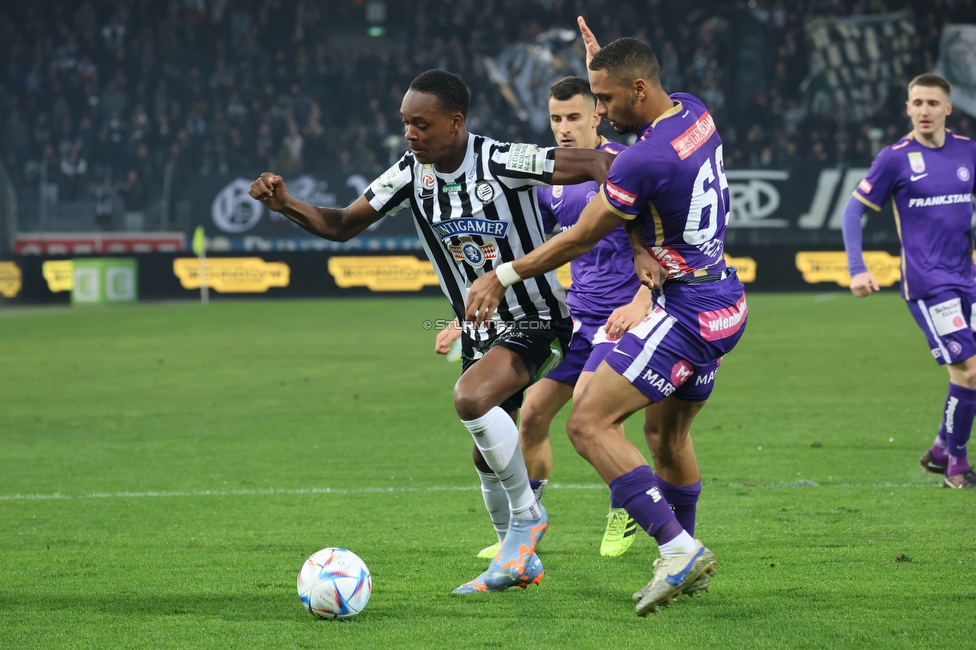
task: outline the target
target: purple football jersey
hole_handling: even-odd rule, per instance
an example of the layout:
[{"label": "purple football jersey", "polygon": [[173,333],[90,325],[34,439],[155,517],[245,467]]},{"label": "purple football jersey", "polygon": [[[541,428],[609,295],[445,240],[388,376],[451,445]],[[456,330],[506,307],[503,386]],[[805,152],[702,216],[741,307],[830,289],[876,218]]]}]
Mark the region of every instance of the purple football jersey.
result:
[{"label": "purple football jersey", "polygon": [[641,218],[650,253],[667,270],[669,279],[718,273],[724,270],[724,234],[728,218],[730,199],[722,155],[722,143],[712,118],[701,100],[687,93],[675,93],[670,96],[674,103],[673,107],[639,132],[636,143],[617,156],[601,192],[603,199],[612,211],[624,219]]},{"label": "purple football jersey", "polygon": [[[607,318],[613,310],[631,302],[640,285],[634,269],[630,242],[624,229],[621,225],[598,242],[594,248],[570,263],[572,284],[567,293],[567,303],[573,315],[601,318]],[[576,224],[583,209],[599,192],[598,184],[592,181],[580,184],[561,186],[541,186],[536,190],[544,226],[549,233],[558,228],[560,232],[567,230]],[[616,154],[626,149],[623,145],[603,139],[598,149]]]},{"label": "purple football jersey", "polygon": [[854,197],[878,212],[891,197],[897,227],[902,246],[901,260],[902,294],[906,300],[924,299],[949,289],[973,290],[976,271],[972,257],[971,221],[973,213],[974,178],[976,170],[976,144],[969,138],[947,131],[945,144],[938,148],[930,148],[921,144],[910,134],[895,144],[882,150],[875,159],[867,176],[854,192]]}]

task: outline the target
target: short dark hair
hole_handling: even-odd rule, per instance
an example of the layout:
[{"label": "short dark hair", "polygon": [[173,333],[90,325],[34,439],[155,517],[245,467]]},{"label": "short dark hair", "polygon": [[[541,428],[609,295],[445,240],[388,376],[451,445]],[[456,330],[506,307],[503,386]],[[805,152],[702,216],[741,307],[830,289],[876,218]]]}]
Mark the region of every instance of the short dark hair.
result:
[{"label": "short dark hair", "polygon": [[595,109],[596,103],[596,98],[591,91],[588,81],[580,77],[572,76],[567,76],[553,83],[550,88],[550,98],[559,101],[566,101],[578,95],[582,95],[592,103]]},{"label": "short dark hair", "polygon": [[470,96],[467,88],[463,81],[456,75],[446,71],[433,69],[426,71],[417,76],[410,84],[409,89],[416,92],[434,95],[439,101],[444,111],[452,114],[459,113],[465,118],[469,107]]},{"label": "short dark hair", "polygon": [[940,88],[946,93],[947,97],[951,95],[951,87],[948,81],[943,77],[934,73],[924,73],[913,78],[907,87],[910,94],[912,87],[918,86],[927,87],[936,87]]},{"label": "short dark hair", "polygon": [[660,87],[660,66],[654,53],[650,47],[637,39],[626,37],[615,40],[603,47],[593,58],[589,65],[589,69],[594,71],[605,70],[609,76],[626,85],[638,78],[645,79],[653,85]]}]

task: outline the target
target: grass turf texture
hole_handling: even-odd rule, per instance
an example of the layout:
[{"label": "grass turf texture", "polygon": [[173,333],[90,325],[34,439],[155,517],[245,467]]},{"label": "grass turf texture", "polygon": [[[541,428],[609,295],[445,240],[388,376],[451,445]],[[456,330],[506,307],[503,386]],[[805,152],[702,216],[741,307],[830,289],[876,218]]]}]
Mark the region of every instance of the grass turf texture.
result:
[{"label": "grass turf texture", "polygon": [[[452,411],[451,390],[460,367],[432,354],[434,334],[422,322],[449,316],[443,300],[253,301],[89,309],[0,309],[0,647],[32,648],[605,647],[678,648],[945,648],[970,640],[976,605],[975,495],[938,488],[941,479],[923,474],[916,461],[937,430],[947,382],[899,297],[889,292],[861,301],[840,294],[750,296],[749,331],[719,371],[716,393],[692,429],[705,480],[697,534],[717,553],[720,568],[710,592],[640,620],[629,595],[649,579],[656,546],[643,533],[626,556],[602,559],[598,553],[609,494],[592,469],[574,453],[564,434],[565,409],[553,426],[555,466],[546,498],[552,526],[540,549],[547,573],[539,588],[457,598],[449,591],[485,569],[474,553],[494,540],[470,462],[471,440]],[[372,570],[375,591],[365,612],[349,622],[316,621],[300,607],[294,581],[304,558],[324,546],[344,546],[357,552]],[[630,420],[627,434],[644,449],[638,419]]]}]

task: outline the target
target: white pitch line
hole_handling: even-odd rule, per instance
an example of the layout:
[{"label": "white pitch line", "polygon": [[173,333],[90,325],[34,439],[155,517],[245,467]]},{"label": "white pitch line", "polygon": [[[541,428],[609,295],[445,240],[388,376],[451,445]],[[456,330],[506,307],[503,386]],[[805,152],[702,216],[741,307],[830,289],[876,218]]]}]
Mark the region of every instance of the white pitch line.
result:
[{"label": "white pitch line", "polygon": [[[398,487],[336,488],[264,489],[251,490],[247,489],[226,490],[118,492],[101,492],[85,494],[0,494],[0,501],[27,501],[136,498],[167,498],[245,496],[335,494],[453,492],[478,490],[478,486],[434,486],[423,488]],[[705,487],[740,488],[817,488],[821,487],[846,488],[914,488],[940,486],[916,483],[840,484],[821,485],[812,481],[799,481],[759,484],[730,483],[725,485]],[[550,484],[546,489],[588,490],[607,489],[606,484]]]}]

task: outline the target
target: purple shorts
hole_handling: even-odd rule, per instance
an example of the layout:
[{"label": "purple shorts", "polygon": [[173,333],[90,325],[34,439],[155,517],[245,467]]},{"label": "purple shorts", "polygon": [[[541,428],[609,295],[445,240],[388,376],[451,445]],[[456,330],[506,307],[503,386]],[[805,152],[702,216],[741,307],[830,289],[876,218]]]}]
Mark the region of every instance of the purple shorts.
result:
[{"label": "purple shorts", "polygon": [[976,355],[976,292],[950,290],[925,299],[906,302],[913,316],[925,335],[934,358],[941,365],[961,362]]},{"label": "purple shorts", "polygon": [[710,395],[721,358],[735,346],[745,329],[748,311],[743,287],[732,270],[720,280],[703,284],[668,284],[657,301],[651,313],[636,327],[625,334],[605,360],[619,374],[623,376],[652,401],[659,402],[669,396],[688,401],[705,401]]},{"label": "purple shorts", "polygon": [[583,316],[579,318],[573,317],[574,330],[570,344],[563,361],[545,377],[547,378],[574,386],[582,372],[593,372],[610,352],[614,347],[617,341],[611,341],[606,338],[605,328],[606,318],[595,318]]}]

